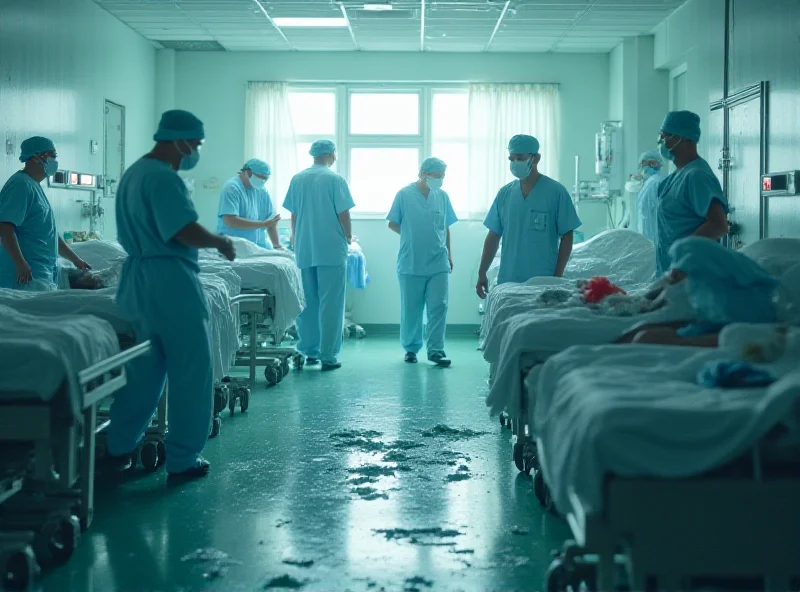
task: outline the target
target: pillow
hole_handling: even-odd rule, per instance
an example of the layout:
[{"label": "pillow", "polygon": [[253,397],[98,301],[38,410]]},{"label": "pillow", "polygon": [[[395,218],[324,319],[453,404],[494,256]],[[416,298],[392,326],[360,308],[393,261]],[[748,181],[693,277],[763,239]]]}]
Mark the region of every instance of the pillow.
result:
[{"label": "pillow", "polygon": [[747,256],[764,268],[775,277],[780,277],[790,268],[800,262],[800,238],[767,238],[744,246],[739,252]]},{"label": "pillow", "polygon": [[91,265],[94,271],[98,271],[110,268],[122,260],[127,259],[127,254],[124,250],[118,243],[112,241],[90,240],[89,241],[70,244],[71,249],[82,259]]}]

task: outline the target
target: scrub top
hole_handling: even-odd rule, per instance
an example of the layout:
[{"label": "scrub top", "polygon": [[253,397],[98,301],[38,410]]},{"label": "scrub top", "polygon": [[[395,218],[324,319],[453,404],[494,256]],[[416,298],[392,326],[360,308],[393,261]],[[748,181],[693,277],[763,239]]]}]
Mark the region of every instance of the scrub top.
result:
[{"label": "scrub top", "polygon": [[649,177],[645,182],[637,197],[638,217],[639,231],[654,244],[657,244],[658,216],[658,189],[661,179],[657,173]]},{"label": "scrub top", "polygon": [[398,274],[429,276],[450,271],[449,258],[446,243],[446,230],[458,220],[453,209],[448,195],[444,191],[431,189],[427,198],[421,192],[415,182],[398,191],[388,215],[386,219],[400,226],[400,246],[397,264]]},{"label": "scrub top", "polygon": [[709,209],[715,199],[721,203],[726,213],[730,210],[718,179],[706,161],[699,157],[687,165],[671,174],[658,185],[658,231],[657,254],[657,273],[662,274],[670,268],[669,250],[673,243],[680,239],[691,235],[706,221]]},{"label": "scrub top", "polygon": [[315,165],[294,176],[290,184],[283,207],[296,216],[295,229],[295,248],[296,263],[300,269],[321,266],[346,266],[348,252],[348,245],[338,216],[344,212],[352,209],[355,205],[348,186],[344,178],[323,165]]},{"label": "scrub top", "polygon": [[569,193],[564,186],[549,177],[542,175],[531,190],[527,198],[522,195],[520,180],[515,180],[500,189],[484,221],[485,227],[502,238],[501,260],[498,283],[523,283],[534,277],[553,276],[556,270],[561,237],[579,227],[581,223]]},{"label": "scrub top", "polygon": [[[0,192],[0,221],[13,224],[20,249],[32,272],[32,278],[46,284],[56,284],[58,280],[57,262],[58,238],[53,210],[40,184],[22,170],[10,177]],[[16,277],[16,266],[7,251],[0,245],[0,288],[19,288]]]},{"label": "scrub top", "polygon": [[246,187],[238,175],[226,181],[222,189],[219,203],[217,233],[246,239],[263,248],[273,248],[267,240],[266,228],[250,229],[237,229],[229,227],[223,222],[223,216],[232,215],[249,220],[266,221],[274,216],[274,212],[271,199],[267,190],[262,188]]}]

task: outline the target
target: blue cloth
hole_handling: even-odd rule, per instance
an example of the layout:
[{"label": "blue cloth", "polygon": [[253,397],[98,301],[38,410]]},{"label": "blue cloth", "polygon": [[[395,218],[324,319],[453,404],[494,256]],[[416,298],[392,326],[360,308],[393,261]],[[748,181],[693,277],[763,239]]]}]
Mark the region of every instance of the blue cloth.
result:
[{"label": "blue cloth", "polygon": [[[435,353],[445,354],[445,334],[449,297],[450,271],[424,276],[398,273],[401,298],[401,345],[406,352],[417,354],[423,347],[423,333],[425,333],[427,354],[429,357]],[[428,329],[424,329],[426,315]]]},{"label": "blue cloth", "polygon": [[637,197],[637,202],[639,229],[641,233],[653,243],[657,245],[658,229],[658,189],[661,179],[656,175],[651,175],[645,182]]},{"label": "blue cloth", "polygon": [[484,221],[484,225],[491,231],[502,238],[501,262],[497,283],[515,282],[522,283],[534,277],[553,276],[557,265],[560,237],[578,228],[581,224],[569,193],[563,185],[543,174],[536,183],[527,198],[523,196],[519,180],[513,181],[500,189]]},{"label": "blue cloth", "polygon": [[420,172],[427,173],[443,173],[446,171],[447,165],[441,160],[437,158],[433,157],[429,157],[423,161],[420,168]]},{"label": "blue cloth", "polygon": [[675,241],[690,236],[706,221],[709,209],[716,199],[728,213],[728,204],[719,181],[706,161],[699,157],[687,165],[671,174],[658,185],[658,231],[657,254],[657,274],[663,274],[670,266],[669,249]]},{"label": "blue cloth", "polygon": [[251,171],[255,174],[257,174],[268,178],[271,174],[271,169],[268,163],[262,160],[253,158],[247,161],[243,168]]},{"label": "blue cloth", "polygon": [[347,281],[350,286],[357,289],[365,289],[371,283],[371,279],[366,269],[366,259],[362,251],[348,252],[347,265]]},{"label": "blue cloth", "polygon": [[20,147],[20,162],[26,162],[33,156],[47,152],[55,152],[56,150],[54,143],[48,138],[38,136],[34,136],[23,141]]},{"label": "blue cloth", "polygon": [[698,337],[708,335],[718,334],[725,326],[724,324],[720,324],[704,322],[693,323],[677,329],[676,333],[682,337]]},{"label": "blue cloth", "polygon": [[224,235],[246,239],[261,247],[271,249],[272,245],[267,240],[267,232],[265,228],[251,229],[239,229],[228,227],[224,222],[223,217],[227,215],[237,216],[244,219],[258,221],[264,221],[274,217],[274,212],[271,199],[266,189],[260,189],[253,187],[246,187],[238,175],[225,182],[220,195],[218,214],[217,232]]},{"label": "blue cloth", "polygon": [[427,199],[414,182],[398,191],[386,220],[400,226],[400,245],[397,263],[397,273],[427,276],[450,271],[449,258],[446,243],[447,229],[458,220],[452,207],[448,194],[442,190],[430,190]]},{"label": "blue cloth", "polygon": [[740,252],[725,248],[717,242],[701,237],[689,237],[675,243],[670,252],[673,268],[684,272],[687,276],[690,303],[700,321],[719,324],[740,323],[768,323],[777,321],[777,312],[772,299],[779,282],[750,258]]},{"label": "blue cloth", "polygon": [[354,202],[346,181],[341,176],[322,165],[315,165],[294,176],[290,184],[283,207],[295,216],[295,250],[297,266],[301,269],[322,266],[345,266],[348,252],[348,245],[338,216],[354,207]]},{"label": "blue cloth", "polygon": [[192,114],[186,111],[178,110],[171,110],[163,113],[157,131],[154,135],[154,140],[158,142],[166,141],[189,140],[202,140],[205,138],[204,127],[202,121]]},{"label": "blue cloth", "polygon": [[[10,177],[0,192],[0,221],[13,224],[20,249],[32,272],[33,281],[26,290],[47,290],[58,283],[58,273],[57,266],[58,238],[53,210],[40,184],[22,170]],[[17,283],[16,265],[0,242],[0,288],[21,288]]]},{"label": "blue cloth", "polygon": [[212,416],[213,369],[209,335],[209,314],[204,292],[198,277],[197,249],[184,246],[174,240],[175,235],[198,218],[183,181],[167,163],[149,158],[141,158],[124,173],[119,183],[116,200],[117,239],[129,255],[122,267],[116,302],[124,316],[135,323],[137,341],[151,340],[153,353],[130,363],[127,385],[115,396],[111,409],[108,445],[111,454],[118,455],[131,452],[140,440],[163,392],[165,380],[169,379],[169,429],[166,440],[168,472],[180,472],[194,466],[207,440]]},{"label": "blue cloth", "polygon": [[700,117],[695,113],[688,111],[675,111],[667,113],[659,131],[667,134],[685,138],[697,144],[701,136],[700,123]]},{"label": "blue cloth", "polygon": [[297,318],[298,341],[297,350],[305,356],[322,360],[322,364],[335,364],[341,349],[345,307],[346,279],[346,270],[344,265],[340,266],[316,266],[301,269],[301,276],[307,305]]},{"label": "blue cloth", "polygon": [[336,146],[334,142],[329,140],[318,140],[313,142],[310,148],[309,153],[312,157],[317,157],[335,153],[336,151]]},{"label": "blue cloth", "polygon": [[524,135],[516,135],[511,138],[508,145],[508,151],[512,154],[538,154],[540,149],[539,141],[535,137],[528,135]]},{"label": "blue cloth", "polygon": [[755,388],[766,387],[774,383],[775,379],[770,373],[755,367],[746,362],[728,361],[716,361],[706,364],[697,374],[697,384],[709,388]]}]

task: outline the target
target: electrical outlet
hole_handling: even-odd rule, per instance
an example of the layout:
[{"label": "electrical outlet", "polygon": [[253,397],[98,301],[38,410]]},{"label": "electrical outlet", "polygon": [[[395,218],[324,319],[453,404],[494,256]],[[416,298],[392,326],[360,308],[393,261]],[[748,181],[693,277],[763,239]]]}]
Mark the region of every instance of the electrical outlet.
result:
[{"label": "electrical outlet", "polygon": [[98,150],[98,142],[93,140],[91,141],[90,142],[90,153],[94,155],[95,154],[97,154]]},{"label": "electrical outlet", "polygon": [[6,142],[6,155],[13,156],[15,151],[14,149],[14,145],[11,139],[7,139]]}]

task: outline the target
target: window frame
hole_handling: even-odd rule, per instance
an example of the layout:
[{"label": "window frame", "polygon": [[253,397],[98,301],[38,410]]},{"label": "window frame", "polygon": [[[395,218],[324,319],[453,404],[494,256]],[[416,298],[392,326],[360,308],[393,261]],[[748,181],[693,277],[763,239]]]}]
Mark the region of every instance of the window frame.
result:
[{"label": "window frame", "polygon": [[[422,159],[431,154],[433,143],[433,129],[432,120],[434,95],[440,93],[452,93],[467,94],[469,85],[465,83],[432,83],[420,84],[398,83],[290,83],[288,92],[336,92],[336,112],[335,137],[299,135],[295,138],[297,142],[312,142],[317,139],[331,139],[337,144],[337,170],[350,184],[351,180],[351,162],[350,153],[353,148],[418,148]],[[419,94],[418,109],[419,134],[414,135],[374,134],[352,134],[350,126],[351,95],[356,93],[379,94]],[[352,212],[353,219],[384,219],[387,213],[362,210],[357,207]],[[463,139],[447,138],[446,141],[460,141]]]}]

